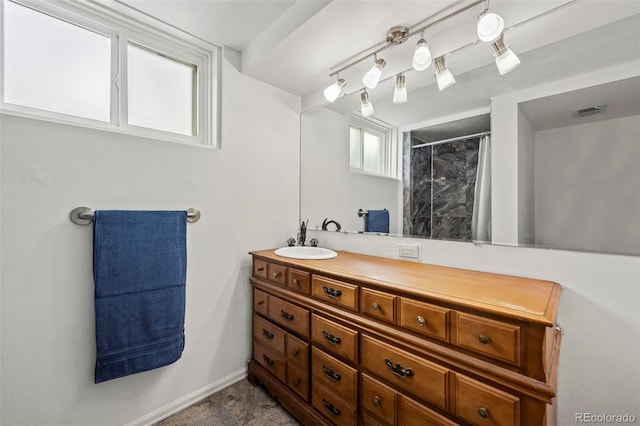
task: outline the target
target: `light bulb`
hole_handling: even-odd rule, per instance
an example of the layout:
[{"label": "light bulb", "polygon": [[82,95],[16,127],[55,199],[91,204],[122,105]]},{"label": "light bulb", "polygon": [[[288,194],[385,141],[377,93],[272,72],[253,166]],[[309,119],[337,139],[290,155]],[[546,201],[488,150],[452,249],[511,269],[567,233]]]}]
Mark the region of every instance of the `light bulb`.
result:
[{"label": "light bulb", "polygon": [[374,110],[373,106],[369,100],[368,94],[365,90],[361,94],[361,113],[363,117],[371,116],[374,112]]},{"label": "light bulb", "polygon": [[492,42],[498,39],[501,35],[504,29],[504,20],[498,14],[485,12],[479,15],[477,22],[477,34],[480,40],[484,42]]},{"label": "light bulb", "polygon": [[338,79],[336,82],[329,86],[324,90],[324,95],[328,102],[333,102],[337,99],[346,83],[344,79]]},{"label": "light bulb", "polygon": [[516,68],[520,63],[520,61],[516,54],[507,47],[504,43],[502,37],[501,37],[493,43],[492,43],[491,47],[493,54],[495,58],[496,65],[500,74],[504,75]]},{"label": "light bulb", "polygon": [[393,103],[403,103],[407,102],[407,92],[405,80],[405,76],[402,74],[398,74],[396,78],[396,82],[393,97]]},{"label": "light bulb", "polygon": [[370,89],[374,89],[377,85],[382,75],[382,72],[386,64],[385,59],[378,59],[375,63],[371,69],[366,73],[362,79],[364,86]]},{"label": "light bulb", "polygon": [[441,91],[452,85],[456,82],[454,77],[451,72],[447,69],[444,61],[444,57],[440,56],[434,60],[435,73],[439,90]]},{"label": "light bulb", "polygon": [[420,39],[417,44],[414,52],[412,64],[414,69],[418,71],[422,71],[426,69],[430,66],[431,62],[431,53],[425,40],[424,39]]}]

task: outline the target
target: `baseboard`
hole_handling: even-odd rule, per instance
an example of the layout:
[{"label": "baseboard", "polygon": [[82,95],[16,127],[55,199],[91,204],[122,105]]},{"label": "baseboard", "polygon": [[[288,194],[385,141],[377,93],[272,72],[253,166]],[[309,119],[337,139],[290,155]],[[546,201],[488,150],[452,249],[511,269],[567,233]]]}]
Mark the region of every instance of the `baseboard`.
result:
[{"label": "baseboard", "polygon": [[247,374],[247,368],[242,369],[226,376],[215,382],[180,398],[175,401],[126,424],[125,426],[149,426],[172,415],[218,391],[223,389],[246,378]]}]

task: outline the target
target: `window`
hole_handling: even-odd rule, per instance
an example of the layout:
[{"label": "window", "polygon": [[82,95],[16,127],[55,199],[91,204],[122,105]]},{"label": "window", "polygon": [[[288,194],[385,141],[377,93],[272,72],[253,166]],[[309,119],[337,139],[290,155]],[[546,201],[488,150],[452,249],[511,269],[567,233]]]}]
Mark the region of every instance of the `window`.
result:
[{"label": "window", "polygon": [[3,78],[0,82],[2,90],[2,112],[110,130],[158,139],[217,147],[219,48],[194,38],[145,16],[131,17],[134,12],[122,3],[109,3],[117,9],[109,9],[98,3],[82,2],[54,3],[30,0],[0,0],[2,5]]},{"label": "window", "polygon": [[396,178],[399,176],[398,153],[398,146],[395,129],[383,123],[352,116],[350,127],[350,168],[358,170],[367,173]]}]

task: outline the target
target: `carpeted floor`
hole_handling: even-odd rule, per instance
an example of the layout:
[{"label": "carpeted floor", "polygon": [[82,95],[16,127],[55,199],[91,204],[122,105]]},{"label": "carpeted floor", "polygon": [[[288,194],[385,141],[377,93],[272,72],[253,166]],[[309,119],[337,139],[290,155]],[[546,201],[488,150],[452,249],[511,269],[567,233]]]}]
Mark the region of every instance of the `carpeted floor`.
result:
[{"label": "carpeted floor", "polygon": [[254,387],[244,379],[237,383],[228,387],[156,424],[155,426],[300,426],[299,422],[280,406],[277,401],[270,397],[262,386]]}]

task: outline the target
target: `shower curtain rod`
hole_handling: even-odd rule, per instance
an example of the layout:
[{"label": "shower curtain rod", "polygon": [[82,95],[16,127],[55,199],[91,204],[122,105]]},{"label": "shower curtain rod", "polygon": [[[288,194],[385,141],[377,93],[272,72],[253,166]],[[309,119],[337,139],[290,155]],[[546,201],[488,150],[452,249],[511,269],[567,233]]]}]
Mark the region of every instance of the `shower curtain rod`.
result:
[{"label": "shower curtain rod", "polygon": [[461,136],[447,139],[436,141],[429,142],[412,146],[411,145],[411,149],[419,148],[429,146],[446,143],[461,140],[478,137],[482,137],[486,135],[490,135],[492,133],[489,131],[482,132],[463,136]]}]

